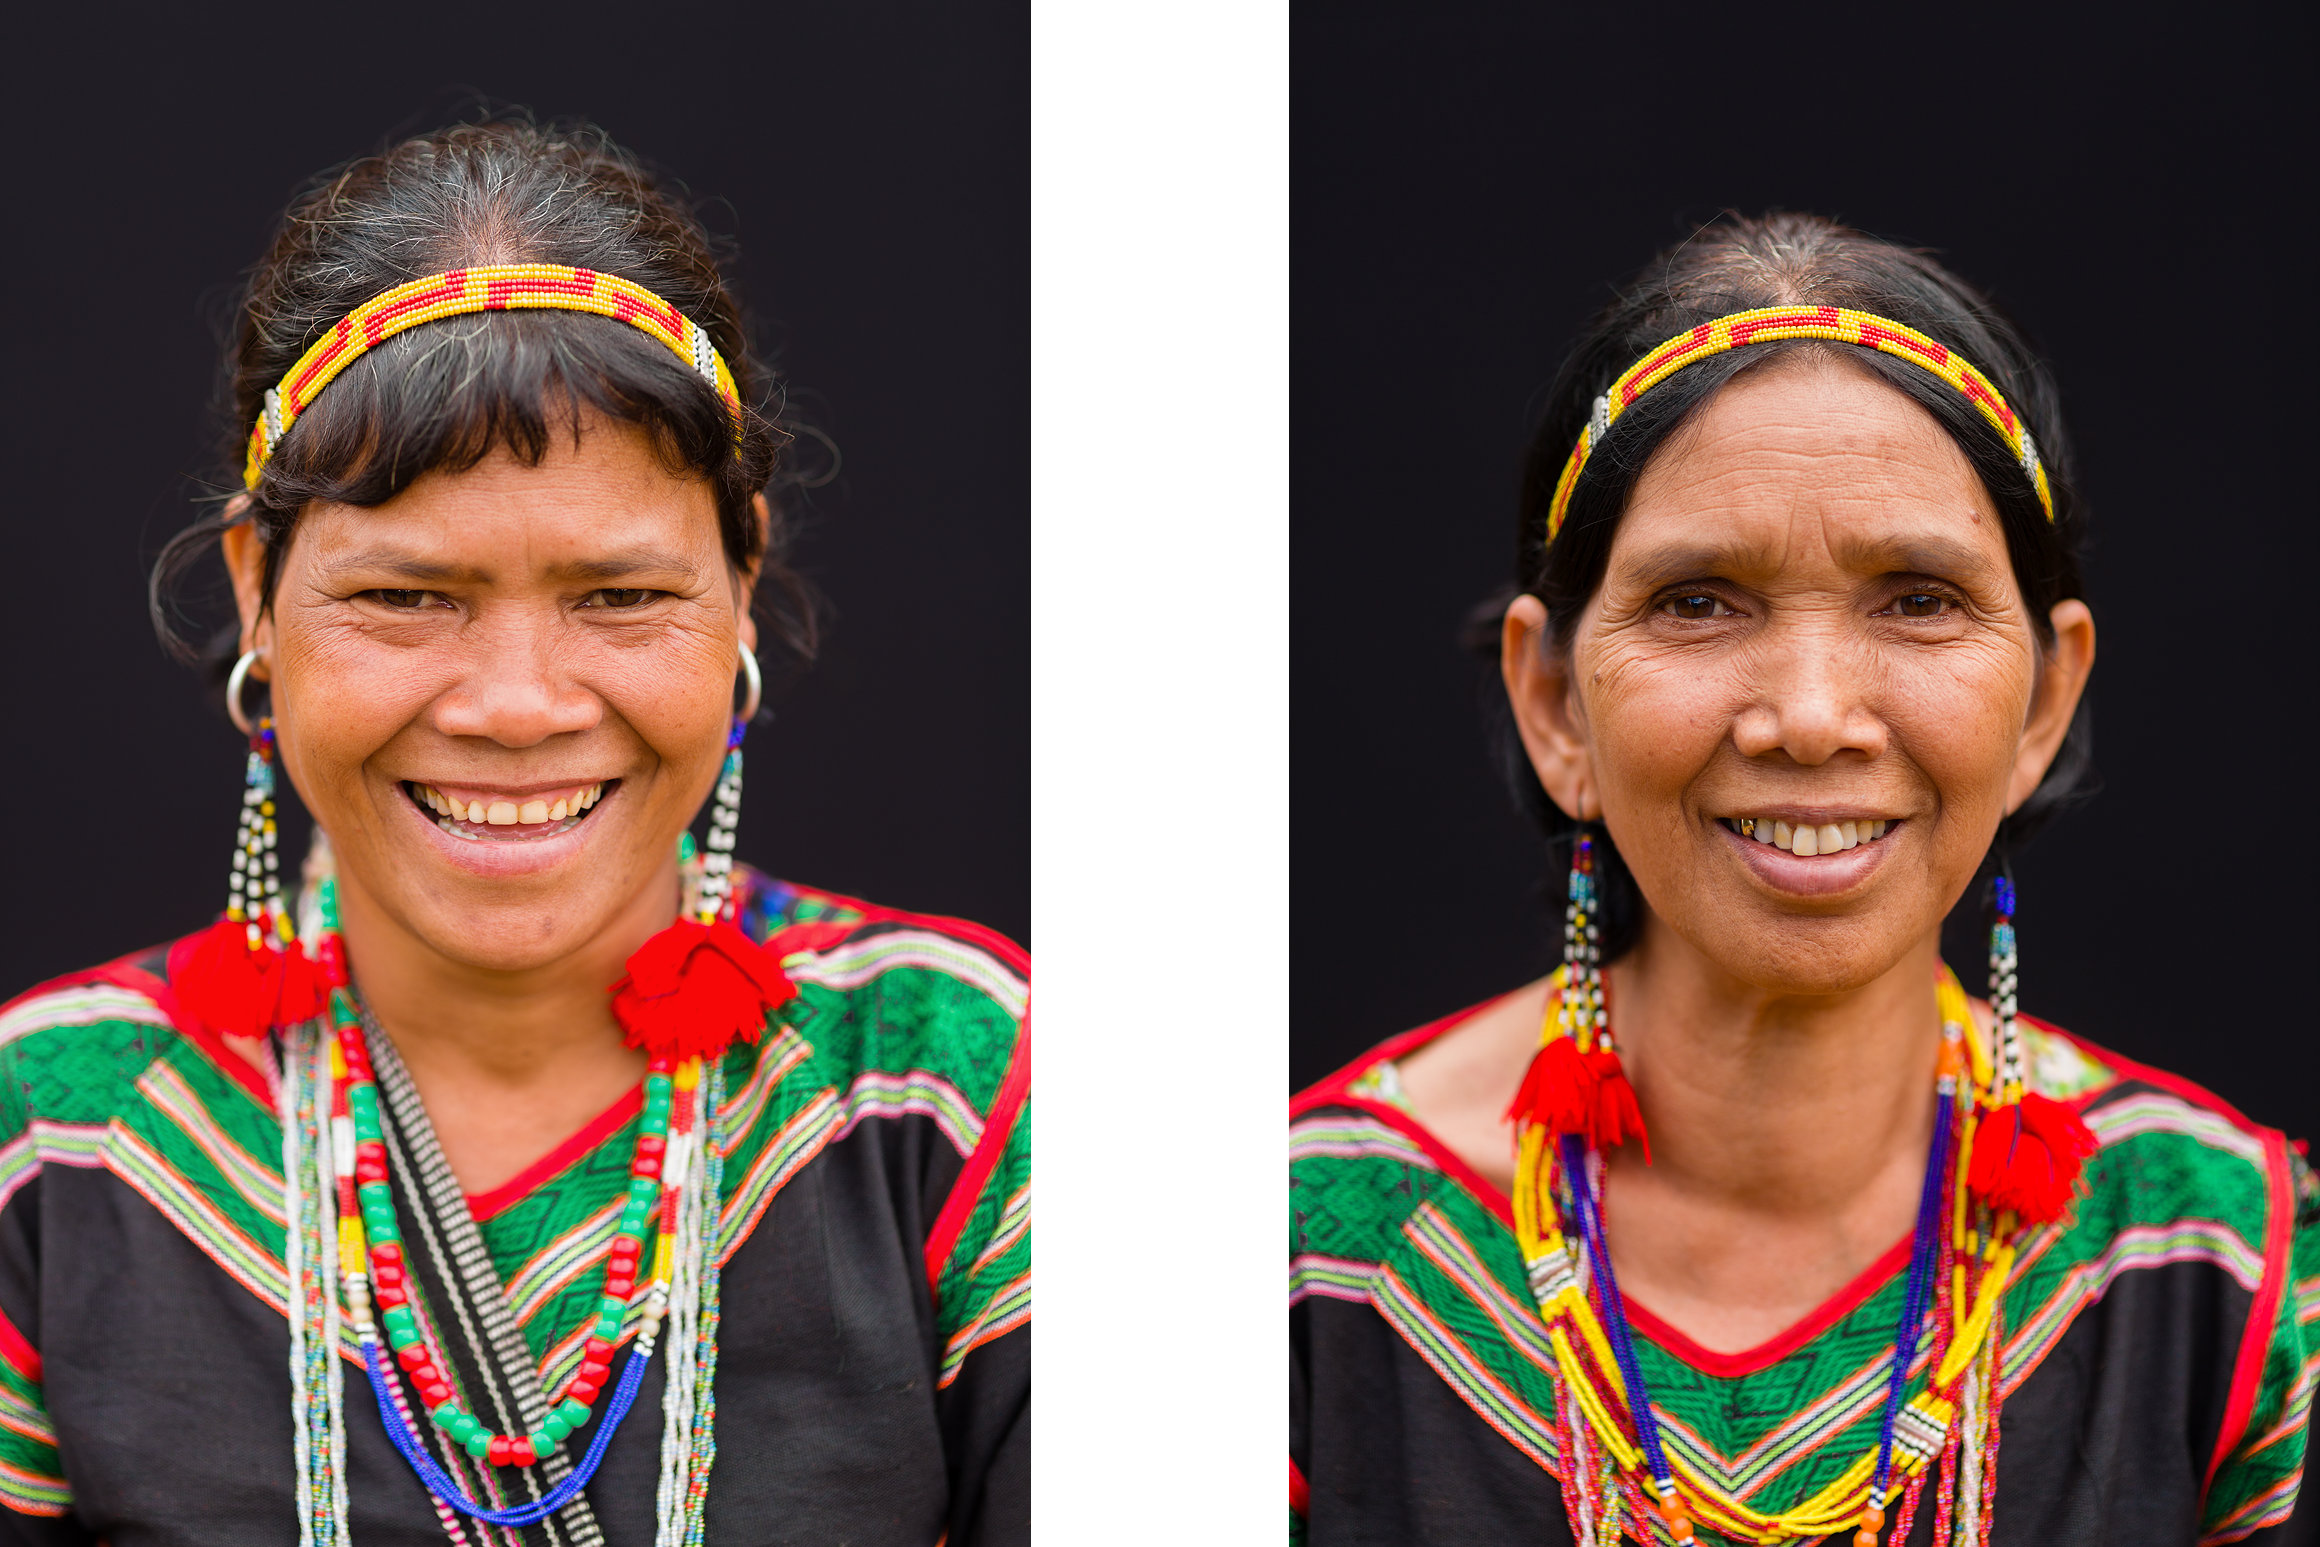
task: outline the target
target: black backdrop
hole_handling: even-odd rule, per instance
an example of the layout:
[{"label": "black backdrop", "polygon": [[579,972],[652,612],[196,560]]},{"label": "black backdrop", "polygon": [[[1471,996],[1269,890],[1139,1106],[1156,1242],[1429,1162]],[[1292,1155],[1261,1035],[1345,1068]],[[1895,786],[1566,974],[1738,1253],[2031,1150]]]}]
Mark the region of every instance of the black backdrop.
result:
[{"label": "black backdrop", "polygon": [[[1758,9],[1338,5],[1297,9],[1293,59],[1293,1080],[1305,1085],[1379,1038],[1525,981],[1552,963],[1538,847],[1485,760],[1472,669],[1453,641],[1463,611],[1510,574],[1516,464],[1533,404],[1608,286],[1721,209],[1807,208],[1937,250],[2022,319],[2057,370],[2093,512],[2090,595],[2100,628],[2094,747],[2108,789],[2030,846],[2018,861],[2025,1008],[2200,1082],[2294,1136],[2320,1130],[2310,934],[2316,917],[2299,798],[2309,779],[2315,517],[2313,370],[2299,336],[2312,294],[2310,95],[2286,75],[2310,44],[2252,16],[2114,8],[2095,31],[2087,7]],[[1953,927],[1951,958],[1971,988],[1987,976],[1970,934]],[[1879,10],[1907,17],[1907,30],[1874,31]]]},{"label": "black backdrop", "polygon": [[256,258],[290,192],[307,174],[490,101],[590,119],[685,182],[742,253],[734,277],[796,408],[842,449],[843,473],[812,496],[803,561],[837,609],[824,658],[753,735],[740,852],[779,874],[905,907],[972,916],[1021,939],[1028,930],[1028,24],[1024,8],[1007,0],[620,10],[454,8],[312,8],[263,22],[210,8],[205,18],[139,22],[18,52],[0,122],[8,148],[0,265],[12,302],[0,342],[0,446],[5,448],[9,598],[0,612],[5,809],[12,814],[0,994],[198,926],[221,905],[241,767],[238,740],[186,670],[163,659],[144,616],[144,561],[190,514],[188,475],[211,473],[216,341],[235,277]]}]

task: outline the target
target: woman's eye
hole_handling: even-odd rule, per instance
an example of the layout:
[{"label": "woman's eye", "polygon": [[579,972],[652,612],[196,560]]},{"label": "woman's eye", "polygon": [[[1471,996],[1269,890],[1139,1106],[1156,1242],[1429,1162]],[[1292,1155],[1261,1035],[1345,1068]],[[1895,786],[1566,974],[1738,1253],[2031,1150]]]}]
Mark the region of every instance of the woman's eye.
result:
[{"label": "woman's eye", "polygon": [[648,589],[628,588],[604,588],[592,593],[584,605],[618,610],[639,607],[654,599],[659,593]]},{"label": "woman's eye", "polygon": [[1918,618],[1935,617],[1940,615],[1946,604],[1946,598],[1930,593],[1908,593],[1896,599],[1892,609],[1900,616]]},{"label": "woman's eye", "polygon": [[432,595],[429,591],[414,589],[375,589],[366,594],[381,605],[393,610],[420,610],[428,605]]},{"label": "woman's eye", "polygon": [[1668,599],[1663,605],[1670,616],[1688,620],[1712,618],[1727,610],[1717,597],[1703,593],[1679,596]]}]

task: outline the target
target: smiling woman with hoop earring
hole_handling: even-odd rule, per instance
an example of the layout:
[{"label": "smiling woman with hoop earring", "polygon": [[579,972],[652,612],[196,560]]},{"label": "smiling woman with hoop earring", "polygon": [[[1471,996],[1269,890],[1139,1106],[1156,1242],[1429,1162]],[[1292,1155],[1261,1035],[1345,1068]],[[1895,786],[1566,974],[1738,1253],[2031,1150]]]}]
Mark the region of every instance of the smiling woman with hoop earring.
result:
[{"label": "smiling woman with hoop earring", "polygon": [[[775,880],[735,862],[747,731],[760,710],[759,650],[792,665],[811,653],[813,620],[766,492],[787,437],[757,408],[771,393],[700,226],[631,159],[597,134],[514,121],[448,128],[339,169],[295,202],[249,285],[233,355],[237,494],[171,544],[154,587],[217,543],[239,606],[226,708],[249,747],[223,915],[185,939],[42,985],[6,1008],[0,1067],[0,1542],[651,1544],[780,1539],[951,1547],[1028,1541],[1029,1363],[1028,959],[993,932]],[[302,867],[279,851],[278,768],[316,822]]]}]

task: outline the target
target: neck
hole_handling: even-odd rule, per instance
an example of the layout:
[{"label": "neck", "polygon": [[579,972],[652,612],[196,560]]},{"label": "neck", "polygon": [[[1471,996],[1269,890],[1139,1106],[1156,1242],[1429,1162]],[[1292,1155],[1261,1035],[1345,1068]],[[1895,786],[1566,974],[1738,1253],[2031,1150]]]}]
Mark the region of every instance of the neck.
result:
[{"label": "neck", "polygon": [[441,1094],[514,1096],[613,1087],[613,1094],[642,1075],[646,1055],[627,1047],[611,1008],[610,986],[623,974],[628,957],[677,916],[679,885],[674,861],[635,895],[607,925],[575,950],[553,960],[514,970],[479,966],[447,955],[386,910],[356,877],[341,871],[338,882],[340,929],[349,967],[367,1002],[434,1110]]},{"label": "neck", "polygon": [[[1634,954],[1608,973],[1611,1021],[1652,1138],[1651,1186],[1763,1221],[1842,1218],[1890,1187],[1893,1173],[1921,1167],[1930,1144],[1941,1027],[1933,989],[1939,967],[1938,938],[1929,937],[1877,980],[1848,993],[1805,997],[1769,993],[1735,979],[1654,918]],[[1643,1157],[1632,1144],[1614,1156],[1619,1167],[1639,1175]]]}]

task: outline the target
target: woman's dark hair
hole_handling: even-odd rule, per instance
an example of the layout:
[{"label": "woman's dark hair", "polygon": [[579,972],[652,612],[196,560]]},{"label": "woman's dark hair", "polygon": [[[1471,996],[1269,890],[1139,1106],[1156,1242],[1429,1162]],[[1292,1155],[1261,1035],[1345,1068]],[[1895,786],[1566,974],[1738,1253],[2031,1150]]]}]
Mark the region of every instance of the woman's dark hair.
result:
[{"label": "woman's dark hair", "polygon": [[[2052,379],[2016,326],[1986,298],[1925,254],[1812,215],[1777,213],[1754,219],[1728,215],[1656,258],[1597,317],[1559,371],[1524,457],[1517,529],[1516,584],[1479,607],[1469,623],[1469,644],[1490,669],[1484,695],[1498,756],[1519,805],[1545,833],[1559,869],[1582,825],[1560,811],[1542,789],[1516,732],[1497,671],[1505,606],[1520,593],[1544,602],[1555,648],[1569,649],[1577,619],[1604,577],[1612,541],[1638,478],[1654,453],[1732,379],[1799,354],[1821,353],[1873,374],[1929,412],[1966,454],[1999,513],[2014,572],[2042,645],[2053,643],[2048,614],[2057,602],[2080,595],[2084,513],[2073,483],[2070,447]],[[1598,395],[1647,351],[1700,323],[1750,308],[1800,304],[1847,307],[1906,324],[1958,351],[1983,372],[2027,425],[2048,474],[2055,511],[2051,522],[2014,451],[1964,396],[1926,370],[1868,349],[1814,340],[1793,340],[1728,351],[1675,372],[1630,406],[1591,454],[1555,541],[1545,543],[1545,520],[1556,483]],[[2038,788],[2000,827],[1991,852],[1999,857],[2094,789],[2089,708],[2083,697],[2063,743]],[[1605,960],[1626,953],[1641,930],[1640,898],[1616,848],[1597,828]]]},{"label": "woman's dark hair", "polygon": [[[376,507],[431,470],[466,471],[499,446],[533,466],[589,412],[644,430],[669,469],[712,484],[727,556],[736,567],[760,566],[756,606],[778,666],[810,659],[817,635],[813,593],[785,562],[788,530],[778,503],[768,532],[755,515],[791,434],[778,422],[771,378],[752,353],[739,306],[720,272],[718,248],[688,208],[642,164],[596,129],[513,118],[441,128],[318,176],[291,204],[274,239],[247,279],[228,356],[219,481],[238,494],[249,433],[264,398],[309,347],[362,303],[404,282],[456,268],[534,261],[586,268],[641,284],[705,329],[730,368],[745,406],[738,439],[729,410],[700,376],[642,330],[608,317],[553,310],[495,311],[444,318],[398,334],[353,363],[303,412],[275,450],[245,508],[226,497],[162,548],[150,581],[151,614],[165,646],[188,660],[195,655],[174,622],[171,591],[232,522],[249,519],[265,547],[264,593],[270,598],[299,514],[312,500]],[[205,653],[220,673],[234,654],[231,627]]]}]

